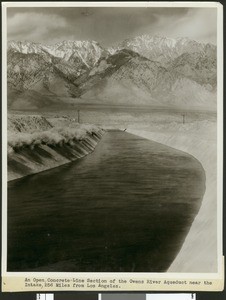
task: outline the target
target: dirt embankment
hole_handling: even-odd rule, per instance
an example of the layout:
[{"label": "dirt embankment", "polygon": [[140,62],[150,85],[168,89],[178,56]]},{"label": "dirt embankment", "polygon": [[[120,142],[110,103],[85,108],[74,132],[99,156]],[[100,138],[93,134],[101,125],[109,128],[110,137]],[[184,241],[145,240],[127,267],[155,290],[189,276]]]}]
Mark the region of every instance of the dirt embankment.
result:
[{"label": "dirt embankment", "polygon": [[24,176],[36,173],[50,169],[75,160],[83,157],[92,152],[104,133],[104,131],[99,127],[87,124],[79,124],[67,118],[52,118],[52,120],[48,120],[41,116],[22,116],[10,115],[8,119],[8,181],[23,177]]},{"label": "dirt embankment", "polygon": [[200,210],[193,223],[191,228],[179,253],[167,272],[182,272],[186,273],[193,272],[217,272],[217,154],[216,131],[214,123],[212,127],[211,131],[209,127],[207,133],[204,127],[203,133],[200,127],[199,132],[195,131],[191,132],[190,127],[183,131],[170,131],[166,129],[162,132],[151,132],[151,127],[149,130],[145,129],[128,129],[127,131],[143,137],[172,147],[186,152],[192,155],[200,161],[206,173],[206,189]]}]

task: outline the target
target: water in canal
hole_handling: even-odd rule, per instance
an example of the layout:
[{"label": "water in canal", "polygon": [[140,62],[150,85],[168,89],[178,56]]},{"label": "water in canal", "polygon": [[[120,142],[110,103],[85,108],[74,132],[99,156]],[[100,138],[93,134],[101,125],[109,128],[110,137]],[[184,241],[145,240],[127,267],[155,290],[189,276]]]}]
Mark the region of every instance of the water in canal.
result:
[{"label": "water in canal", "polygon": [[176,256],[200,207],[205,188],[205,173],[200,163],[190,155],[158,143],[154,142],[123,132],[107,132],[103,137],[93,153],[79,160],[48,171],[9,182],[8,187],[8,260],[7,265],[8,271],[41,271],[74,272],[162,272],[166,271]]}]

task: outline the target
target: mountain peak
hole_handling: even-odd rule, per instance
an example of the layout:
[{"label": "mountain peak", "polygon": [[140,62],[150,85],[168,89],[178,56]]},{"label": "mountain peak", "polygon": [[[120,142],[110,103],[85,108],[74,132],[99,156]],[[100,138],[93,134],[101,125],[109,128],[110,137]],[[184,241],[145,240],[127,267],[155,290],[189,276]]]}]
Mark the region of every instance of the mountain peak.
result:
[{"label": "mountain peak", "polygon": [[15,51],[20,52],[24,54],[35,53],[41,53],[42,51],[42,45],[40,43],[36,43],[31,41],[16,41],[12,40],[7,43],[8,49],[11,49]]},{"label": "mountain peak", "polygon": [[170,38],[172,37],[163,37],[159,35],[152,35],[145,34],[131,38],[125,40],[116,46],[108,49],[111,54],[115,53],[117,50],[124,49],[129,49],[140,54],[140,55],[145,57],[151,60],[160,62],[161,63],[166,64],[182,54],[186,52],[190,53],[201,52],[205,53],[207,51],[216,51],[216,47],[214,45],[201,43],[190,39],[186,37]]},{"label": "mountain peak", "polygon": [[43,44],[27,41],[10,41],[8,44],[8,50],[12,50],[15,52],[19,52],[25,54],[29,54],[33,53],[45,55],[48,54],[54,57],[58,58],[63,59],[67,62],[70,60],[80,60],[87,68],[93,67],[102,56],[106,56],[107,51],[100,46],[98,42],[85,40],[86,41],[69,40],[65,40],[52,45]]},{"label": "mountain peak", "polygon": [[[95,101],[125,104],[138,103],[158,105],[187,103],[191,106],[191,101],[205,105],[209,103],[214,106],[216,97],[216,46],[209,44],[205,44],[185,38],[172,38],[145,34],[132,38],[128,38],[116,47],[105,50],[95,41],[87,41],[65,40],[52,45],[47,45],[26,41],[9,41],[8,46],[10,51],[7,58],[8,68],[8,86],[13,90],[19,91],[23,97],[39,99],[43,95],[50,97],[57,95],[61,97],[79,97]],[[16,96],[12,99],[17,99],[18,93]]]},{"label": "mountain peak", "polygon": [[92,40],[63,40],[63,41],[56,43],[55,46],[60,46],[62,45],[71,47],[75,46],[76,47],[80,47],[94,45],[98,45],[100,44],[96,41]]}]

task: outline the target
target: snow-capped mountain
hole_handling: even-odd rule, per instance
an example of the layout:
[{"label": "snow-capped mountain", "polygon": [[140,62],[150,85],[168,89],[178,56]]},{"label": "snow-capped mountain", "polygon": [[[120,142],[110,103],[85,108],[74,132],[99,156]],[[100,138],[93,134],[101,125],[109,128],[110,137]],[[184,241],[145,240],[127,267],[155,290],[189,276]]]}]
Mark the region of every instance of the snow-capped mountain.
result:
[{"label": "snow-capped mountain", "polygon": [[[46,45],[30,42],[8,42],[8,87],[9,103],[30,97],[36,107],[40,107],[37,100],[42,98],[41,103],[50,103],[54,96],[60,104],[66,96],[78,98],[82,101],[89,101],[112,104],[170,106],[206,106],[214,107],[216,103],[216,80],[217,76],[216,55],[216,46],[209,44],[203,44],[184,38],[175,39],[144,35],[139,37],[125,40],[116,47],[106,50],[94,41],[65,41],[52,45]],[[14,100],[10,100],[11,95]]]},{"label": "snow-capped mountain", "polygon": [[35,43],[30,41],[9,41],[7,47],[9,52],[9,50],[11,50],[15,52],[19,52],[24,54],[39,53],[43,53],[43,45],[39,43]]},{"label": "snow-capped mountain", "polygon": [[67,62],[72,63],[76,60],[81,60],[83,64],[89,68],[93,67],[102,56],[108,55],[107,50],[103,49],[97,42],[93,41],[72,41],[65,41],[52,45],[43,45],[39,43],[35,43],[27,41],[22,42],[20,41],[10,41],[8,44],[8,50],[11,50],[25,54],[33,54],[31,53],[40,54],[45,54],[47,53],[54,57],[63,59]]},{"label": "snow-capped mountain", "polygon": [[71,62],[77,58],[80,58],[85,65],[89,68],[93,67],[98,61],[101,57],[108,55],[108,52],[101,47],[96,41],[64,41],[51,46],[45,46],[44,49],[54,56],[56,57],[63,58],[66,62]]},{"label": "snow-capped mountain", "polygon": [[118,45],[107,50],[112,54],[119,50],[124,49],[129,49],[136,52],[145,57],[151,60],[158,61],[164,64],[168,63],[177,57],[184,53],[196,53],[194,52],[203,53],[208,53],[212,52],[212,55],[216,55],[216,48],[214,45],[208,44],[199,43],[193,40],[186,38],[169,38],[157,36],[142,35],[134,38],[128,39],[125,40]]},{"label": "snow-capped mountain", "polygon": [[66,41],[52,45],[43,45],[39,43],[27,42],[17,42],[13,41],[8,43],[8,85],[14,89],[23,90],[28,90],[28,89],[48,94],[52,94],[64,96],[76,96],[74,92],[76,88],[73,84],[74,80],[89,69],[93,68],[99,59],[107,55],[107,51],[100,47],[97,42],[83,41]]}]

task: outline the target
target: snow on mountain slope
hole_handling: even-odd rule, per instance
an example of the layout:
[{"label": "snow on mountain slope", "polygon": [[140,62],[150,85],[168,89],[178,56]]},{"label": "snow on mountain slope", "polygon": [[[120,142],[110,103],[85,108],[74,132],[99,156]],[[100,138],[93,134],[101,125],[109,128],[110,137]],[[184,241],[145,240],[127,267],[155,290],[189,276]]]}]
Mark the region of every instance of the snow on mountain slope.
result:
[{"label": "snow on mountain slope", "polygon": [[55,96],[60,97],[81,97],[81,101],[89,101],[112,104],[170,106],[204,106],[212,108],[216,107],[216,86],[217,80],[216,47],[210,44],[204,44],[184,38],[173,39],[154,36],[143,35],[132,39],[125,40],[116,47],[106,50],[94,41],[65,41],[52,45],[45,45],[29,42],[8,42],[8,68],[9,106],[18,107],[14,95],[19,94],[20,105],[25,100],[30,92],[32,100],[26,104],[39,108],[38,99],[39,95],[45,97],[39,101],[45,105],[51,105],[52,101],[49,97]]},{"label": "snow on mountain slope", "polygon": [[56,57],[58,57],[62,58],[67,61],[71,62],[75,60],[76,58],[80,58],[85,65],[89,68],[94,66],[100,58],[107,55],[107,51],[102,48],[97,42],[93,41],[72,41],[68,40],[70,41],[64,41],[51,46],[44,46],[43,48],[51,54]]},{"label": "snow on mountain slope", "polygon": [[29,41],[9,41],[7,46],[8,50],[12,50],[15,52],[19,52],[24,54],[39,53],[43,53],[43,48],[42,44],[38,43],[36,43]]},{"label": "snow on mountain slope", "polygon": [[89,69],[93,67],[101,57],[104,57],[109,54],[96,42],[82,41],[66,41],[53,45],[43,45],[39,43],[27,42],[18,42],[12,41],[8,43],[8,86],[15,89],[22,90],[33,90],[46,95],[73,96],[77,96],[76,87],[73,83],[75,80]]},{"label": "snow on mountain slope", "polygon": [[54,57],[60,58],[67,62],[72,63],[80,61],[82,63],[88,68],[93,67],[101,57],[108,55],[107,50],[103,49],[97,42],[93,41],[72,41],[65,41],[52,45],[43,45],[39,43],[35,43],[26,41],[25,42],[17,41],[10,41],[8,44],[8,50],[12,50],[15,52],[19,52],[25,54],[33,54],[31,53],[40,54],[47,53]]},{"label": "snow on mountain slope", "polygon": [[187,38],[176,38],[176,39],[157,36],[142,35],[137,37],[129,39],[124,40],[123,42],[116,46],[108,49],[111,54],[113,54],[118,50],[125,49],[129,49],[138,53],[143,56],[152,60],[158,61],[165,64],[174,59],[185,52],[190,53],[200,52],[203,53],[216,52],[216,46],[209,44],[205,44],[194,41]]}]

